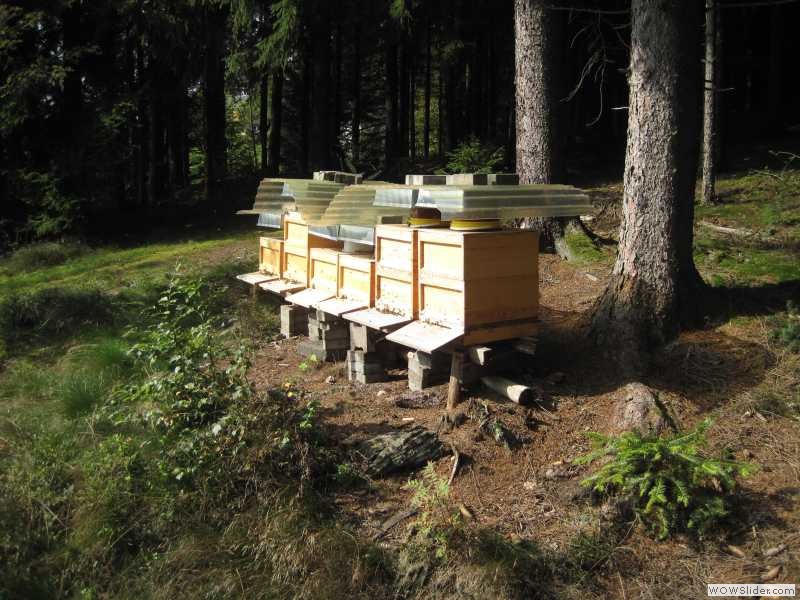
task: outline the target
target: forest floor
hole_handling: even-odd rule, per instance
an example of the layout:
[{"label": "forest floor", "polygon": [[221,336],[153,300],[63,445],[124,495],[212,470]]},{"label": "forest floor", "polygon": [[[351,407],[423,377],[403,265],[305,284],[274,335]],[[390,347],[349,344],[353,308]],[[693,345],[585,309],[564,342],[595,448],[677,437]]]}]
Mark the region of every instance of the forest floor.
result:
[{"label": "forest floor", "polygon": [[[469,390],[459,407],[467,419],[458,428],[440,431],[441,440],[456,446],[465,459],[449,490],[452,503],[466,507],[479,527],[492,529],[513,543],[523,539],[550,556],[568,557],[575,574],[539,582],[541,596],[585,598],[706,598],[705,583],[754,582],[775,566],[781,567],[770,583],[800,580],[800,355],[777,340],[775,334],[788,320],[786,301],[800,298],[800,171],[779,171],[726,177],[719,182],[719,205],[696,207],[695,257],[699,270],[715,292],[703,329],[684,333],[654,357],[655,368],[641,381],[654,390],[678,430],[684,430],[711,416],[710,447],[759,466],[735,497],[734,524],[702,540],[680,535],[658,542],[634,521],[617,518],[605,503],[591,503],[579,484],[594,468],[573,463],[590,448],[586,432],[611,433],[615,405],[629,381],[613,374],[610,357],[602,355],[585,341],[587,318],[610,273],[620,212],[621,185],[613,182],[590,189],[598,213],[589,226],[606,242],[577,265],[543,254],[540,269],[542,315],[537,354],[520,377],[543,388],[549,401],[545,408],[519,406],[480,389]],[[236,322],[257,347],[250,378],[260,391],[293,380],[320,403],[319,419],[332,440],[348,442],[413,424],[440,430],[445,386],[431,387],[413,409],[404,399],[406,387],[403,370],[392,371],[390,382],[367,385],[347,383],[343,364],[313,364],[297,353],[298,339],[281,340],[275,334],[277,303],[266,298],[254,306],[245,289],[232,284]],[[164,282],[179,261],[186,270],[223,280],[252,268],[255,260],[255,233],[248,229],[175,242],[82,251],[55,266],[15,263],[13,257],[0,266],[0,300],[49,288],[96,289],[130,303],[132,313]],[[21,412],[48,414],[53,419],[70,419],[74,406],[65,403],[70,353],[76,346],[120,338],[135,316],[90,327],[70,325],[72,305],[62,313],[44,308],[49,325],[21,338],[7,337],[0,383],[0,417],[15,420]],[[376,538],[386,520],[408,508],[412,493],[406,485],[414,474],[402,473],[331,493],[339,523],[364,540]],[[484,404],[518,441],[510,448],[487,437],[479,429],[473,409]],[[407,527],[401,522],[381,536],[381,545],[397,549],[407,542]],[[436,472],[446,479],[453,467],[450,455],[435,462]],[[783,544],[787,547],[771,557],[765,551]],[[489,589],[469,597],[496,597]]]}]

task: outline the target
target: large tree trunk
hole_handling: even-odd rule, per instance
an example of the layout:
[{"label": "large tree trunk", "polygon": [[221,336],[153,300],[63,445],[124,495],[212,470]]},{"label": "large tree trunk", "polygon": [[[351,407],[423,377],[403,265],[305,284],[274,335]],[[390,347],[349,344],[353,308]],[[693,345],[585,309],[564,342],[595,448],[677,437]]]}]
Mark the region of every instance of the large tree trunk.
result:
[{"label": "large tree trunk", "polygon": [[206,201],[211,202],[216,200],[221,184],[227,173],[226,120],[225,75],[225,40],[227,20],[227,11],[219,8],[208,8],[206,14],[206,53],[204,69],[204,101],[206,154],[205,158],[206,176]]},{"label": "large tree trunk", "polygon": [[702,148],[702,203],[711,204],[715,202],[715,185],[717,170],[717,98],[719,83],[717,77],[718,72],[716,51],[717,41],[717,27],[718,15],[716,0],[705,0],[705,25],[704,42],[705,50],[704,73],[703,133]]},{"label": "large tree trunk", "polygon": [[629,73],[629,114],[622,218],[618,255],[608,287],[596,306],[593,322],[593,334],[598,342],[614,349],[621,366],[627,371],[640,371],[646,367],[650,349],[675,337],[682,326],[694,324],[701,303],[698,297],[703,285],[694,265],[692,255],[693,223],[693,200],[698,152],[697,122],[698,118],[699,52],[696,36],[699,27],[700,5],[672,0],[632,0],[631,63]]},{"label": "large tree trunk", "polygon": [[425,161],[428,161],[430,156],[430,132],[431,100],[431,28],[428,17],[426,21],[426,40],[425,63],[424,103],[423,145],[423,154]]},{"label": "large tree trunk", "polygon": [[769,70],[767,97],[768,111],[770,119],[770,128],[779,133],[782,127],[782,68],[784,22],[781,17],[782,13],[781,6],[771,6]]},{"label": "large tree trunk", "polygon": [[266,173],[269,167],[269,141],[269,125],[270,121],[269,116],[269,74],[265,72],[261,77],[259,95],[260,102],[259,121],[259,138],[261,154],[260,167],[261,171]]},{"label": "large tree trunk", "polygon": [[385,95],[387,121],[385,139],[385,173],[390,172],[394,164],[394,160],[397,155],[398,120],[398,82],[397,59],[397,44],[387,39],[386,54],[386,97]]},{"label": "large tree trunk", "polygon": [[410,73],[410,45],[406,39],[407,34],[403,31],[400,56],[400,72],[399,79],[400,83],[399,112],[400,123],[399,128],[399,136],[397,150],[397,156],[407,160],[409,153],[409,99],[410,83],[409,79]]},{"label": "large tree trunk", "polygon": [[354,167],[359,168],[360,158],[360,138],[361,116],[361,27],[360,22],[357,22],[355,27],[354,40],[354,58],[352,90],[353,98],[352,127],[352,155]]},{"label": "large tree trunk", "polygon": [[329,3],[320,4],[321,14],[312,13],[311,41],[312,47],[312,73],[311,105],[310,170],[332,169],[332,155],[333,141],[331,135],[335,103],[334,94],[334,85],[331,66],[333,61],[329,23],[326,13],[330,10]]},{"label": "large tree trunk", "polygon": [[267,168],[267,174],[272,177],[279,177],[281,159],[282,121],[283,108],[282,104],[283,96],[284,74],[282,69],[274,69],[272,76],[271,96],[269,106],[269,141]]},{"label": "large tree trunk", "polygon": [[[566,177],[565,158],[564,95],[563,74],[565,62],[565,50],[566,12],[548,8],[548,0],[515,0],[516,166],[522,183],[563,183]],[[525,221],[523,226],[540,231],[540,241],[543,247],[553,247],[561,257],[574,260],[568,241],[570,235],[587,235],[579,219],[551,218],[532,218]]]}]

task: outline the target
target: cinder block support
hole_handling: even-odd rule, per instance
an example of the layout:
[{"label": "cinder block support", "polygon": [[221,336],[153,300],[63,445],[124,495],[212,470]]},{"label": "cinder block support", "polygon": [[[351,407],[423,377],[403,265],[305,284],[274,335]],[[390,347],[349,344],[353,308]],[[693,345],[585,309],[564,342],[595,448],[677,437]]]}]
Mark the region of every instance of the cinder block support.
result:
[{"label": "cinder block support", "polygon": [[318,310],[312,310],[308,313],[307,322],[307,329],[309,340],[299,345],[297,350],[305,355],[315,354],[319,360],[331,361],[343,360],[350,345],[350,335],[348,323],[342,319]]},{"label": "cinder block support", "polygon": [[281,318],[280,333],[286,338],[301,335],[307,335],[308,331],[308,309],[297,305],[287,304],[282,304],[280,310],[280,320]]},{"label": "cinder block support", "polygon": [[349,381],[356,381],[360,383],[365,384],[386,381],[387,375],[379,356],[377,352],[368,352],[361,350],[351,350],[347,352],[346,367]]},{"label": "cinder block support", "polygon": [[375,351],[378,344],[378,339],[384,335],[381,332],[371,329],[364,325],[352,322],[349,323],[350,339],[350,350],[359,350],[370,353]]},{"label": "cinder block support", "polygon": [[409,389],[419,391],[431,386],[440,384],[446,382],[449,377],[449,359],[448,355],[440,353],[429,354],[418,351],[408,353],[408,381]]}]

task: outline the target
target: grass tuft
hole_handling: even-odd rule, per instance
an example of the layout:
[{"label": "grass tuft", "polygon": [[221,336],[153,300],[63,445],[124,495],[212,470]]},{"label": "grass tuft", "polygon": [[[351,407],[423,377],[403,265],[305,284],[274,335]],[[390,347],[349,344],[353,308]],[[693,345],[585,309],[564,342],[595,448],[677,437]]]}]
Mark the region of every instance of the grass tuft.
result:
[{"label": "grass tuft", "polygon": [[0,270],[9,274],[32,271],[40,268],[61,265],[85,254],[88,250],[84,245],[75,243],[41,242],[24,246],[15,251],[12,255],[0,263]]}]

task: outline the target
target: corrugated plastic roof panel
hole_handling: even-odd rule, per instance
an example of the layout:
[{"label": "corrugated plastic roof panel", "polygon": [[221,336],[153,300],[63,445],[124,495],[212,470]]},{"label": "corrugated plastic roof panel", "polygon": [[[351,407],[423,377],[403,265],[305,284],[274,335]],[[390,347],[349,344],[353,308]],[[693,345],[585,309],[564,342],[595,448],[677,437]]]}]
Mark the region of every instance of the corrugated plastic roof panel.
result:
[{"label": "corrugated plastic roof panel", "polygon": [[420,190],[417,206],[440,209],[443,219],[460,218],[487,218],[508,219],[526,217],[578,216],[592,211],[592,206],[586,193],[579,189],[568,185],[477,185],[473,186],[423,186]]}]

